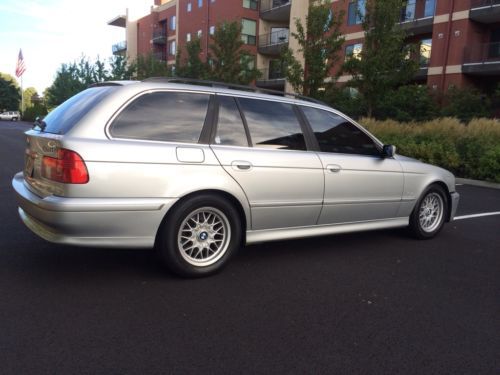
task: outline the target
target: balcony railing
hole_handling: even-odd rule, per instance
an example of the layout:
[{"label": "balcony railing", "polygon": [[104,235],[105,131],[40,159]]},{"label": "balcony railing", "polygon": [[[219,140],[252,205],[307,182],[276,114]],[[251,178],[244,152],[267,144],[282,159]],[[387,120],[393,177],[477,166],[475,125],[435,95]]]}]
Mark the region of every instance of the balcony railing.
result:
[{"label": "balcony railing", "polygon": [[155,59],[160,61],[163,62],[167,61],[167,56],[166,51],[162,51],[158,52],[154,52],[153,55],[153,56]]},{"label": "balcony railing", "polygon": [[292,0],[261,0],[260,11],[264,12],[290,4]]},{"label": "balcony railing", "polygon": [[166,42],[166,31],[162,29],[158,29],[160,30],[154,30],[152,34],[152,42],[158,44],[165,44]]},{"label": "balcony railing", "polygon": [[278,68],[274,68],[268,69],[270,68],[266,68],[264,69],[260,69],[261,75],[262,76],[258,79],[262,81],[277,80],[283,80],[285,79],[285,75],[283,70]]},{"label": "balcony railing", "polygon": [[288,43],[289,35],[289,30],[287,29],[285,30],[281,30],[266,34],[259,35],[259,47],[266,47],[270,46],[287,44]]},{"label": "balcony railing", "polygon": [[491,7],[496,5],[500,5],[500,0],[471,0],[471,9],[487,7]]},{"label": "balcony railing", "polygon": [[126,41],[122,41],[113,45],[112,46],[112,53],[115,54],[119,54],[125,52],[127,49],[127,43]]},{"label": "balcony railing", "polygon": [[464,52],[464,64],[485,63],[483,64],[500,62],[500,42],[496,42],[492,43],[486,43],[465,47]]}]

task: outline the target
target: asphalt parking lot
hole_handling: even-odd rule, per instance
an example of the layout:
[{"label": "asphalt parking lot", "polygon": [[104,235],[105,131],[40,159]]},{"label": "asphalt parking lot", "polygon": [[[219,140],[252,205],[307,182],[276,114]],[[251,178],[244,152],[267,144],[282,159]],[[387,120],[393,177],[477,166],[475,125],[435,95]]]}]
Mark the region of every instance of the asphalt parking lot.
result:
[{"label": "asphalt parking lot", "polygon": [[[206,279],[186,280],[175,278],[162,269],[152,251],[76,248],[47,243],[30,232],[19,220],[10,180],[23,167],[24,133],[29,124],[0,122],[0,374],[9,374],[402,374],[499,374],[500,367],[500,215],[465,218],[448,224],[437,238],[428,242],[408,238],[402,229],[269,243],[243,248],[222,273]],[[456,188],[462,196],[457,216],[500,211],[500,190],[463,185]]]}]

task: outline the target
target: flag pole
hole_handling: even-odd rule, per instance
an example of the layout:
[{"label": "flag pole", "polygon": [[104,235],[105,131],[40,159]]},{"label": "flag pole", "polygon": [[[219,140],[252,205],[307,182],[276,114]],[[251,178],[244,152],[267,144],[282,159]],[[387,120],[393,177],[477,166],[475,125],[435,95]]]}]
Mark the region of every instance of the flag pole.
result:
[{"label": "flag pole", "polygon": [[24,99],[23,82],[23,78],[21,74],[21,100],[21,117],[24,116]]}]

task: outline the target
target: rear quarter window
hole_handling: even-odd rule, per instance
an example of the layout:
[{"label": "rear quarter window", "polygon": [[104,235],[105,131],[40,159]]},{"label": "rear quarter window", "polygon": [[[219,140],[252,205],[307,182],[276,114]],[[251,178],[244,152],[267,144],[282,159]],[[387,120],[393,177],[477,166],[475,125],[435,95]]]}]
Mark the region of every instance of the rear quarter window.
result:
[{"label": "rear quarter window", "polygon": [[88,113],[99,103],[118,88],[117,86],[101,86],[87,89],[72,97],[64,102],[49,113],[44,119],[44,120],[46,126],[43,132],[58,134],[65,134],[70,130]]},{"label": "rear quarter window", "polygon": [[206,118],[210,94],[175,92],[154,92],[142,95],[130,103],[115,119],[110,128],[110,134],[117,138],[127,138],[160,141],[164,141],[188,143],[197,143],[199,139]]}]

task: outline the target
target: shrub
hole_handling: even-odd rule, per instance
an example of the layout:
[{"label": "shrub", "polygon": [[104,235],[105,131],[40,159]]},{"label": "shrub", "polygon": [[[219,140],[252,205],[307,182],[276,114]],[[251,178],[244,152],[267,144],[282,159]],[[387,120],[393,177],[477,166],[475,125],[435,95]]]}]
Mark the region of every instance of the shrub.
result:
[{"label": "shrub", "polygon": [[468,88],[462,89],[458,89],[452,86],[448,91],[444,98],[445,100],[445,104],[442,109],[441,112],[443,116],[451,116],[459,118],[462,122],[466,123],[475,118],[487,117],[491,115],[490,111],[491,105],[490,101],[486,95],[475,89]]},{"label": "shrub", "polygon": [[371,119],[362,119],[361,123],[382,141],[387,144],[395,144],[398,148],[398,153],[446,168],[461,177],[500,182],[500,121],[489,119],[475,119],[467,124],[461,123],[458,119],[450,118],[442,118],[431,121],[418,123],[412,122],[403,124],[392,120],[378,121]]},{"label": "shrub", "polygon": [[420,121],[430,120],[436,117],[438,113],[437,103],[433,95],[426,86],[418,85],[405,85],[387,93],[382,97],[375,110],[374,114],[377,119],[385,119],[390,118],[401,122]]}]

